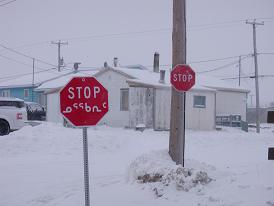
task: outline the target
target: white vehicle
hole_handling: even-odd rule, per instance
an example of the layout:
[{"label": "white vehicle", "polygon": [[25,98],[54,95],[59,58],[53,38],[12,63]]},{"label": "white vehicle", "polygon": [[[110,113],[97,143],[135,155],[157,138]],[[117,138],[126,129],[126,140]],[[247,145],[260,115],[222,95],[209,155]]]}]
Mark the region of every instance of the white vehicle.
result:
[{"label": "white vehicle", "polygon": [[23,100],[16,98],[0,97],[0,136],[3,135],[7,135],[11,131],[17,130],[24,126],[27,119],[27,114],[25,104]]}]

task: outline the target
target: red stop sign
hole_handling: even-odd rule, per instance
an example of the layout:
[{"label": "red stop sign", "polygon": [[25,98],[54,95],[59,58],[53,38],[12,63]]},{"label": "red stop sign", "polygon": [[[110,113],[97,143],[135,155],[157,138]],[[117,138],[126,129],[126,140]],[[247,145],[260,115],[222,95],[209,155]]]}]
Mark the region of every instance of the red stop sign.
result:
[{"label": "red stop sign", "polygon": [[99,121],[108,111],[108,91],[93,77],[73,77],[67,84],[60,92],[60,110],[63,116],[71,123],[75,126],[89,126],[96,125]]},{"label": "red stop sign", "polygon": [[179,64],[175,66],[171,72],[170,79],[171,83],[176,90],[181,91],[187,91],[193,87],[195,83],[195,73],[190,66],[181,64]]}]

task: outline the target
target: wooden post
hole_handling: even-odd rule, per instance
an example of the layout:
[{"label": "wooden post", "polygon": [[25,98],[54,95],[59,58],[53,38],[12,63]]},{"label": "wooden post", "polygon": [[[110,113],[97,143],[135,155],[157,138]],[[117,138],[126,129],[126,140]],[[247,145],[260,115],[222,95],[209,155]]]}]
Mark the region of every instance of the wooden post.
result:
[{"label": "wooden post", "polygon": [[[179,92],[172,88],[171,101],[171,109],[170,128],[169,149],[169,153],[172,159],[177,164],[182,164],[184,167],[184,144],[185,130],[184,126],[185,112],[185,92]],[[186,64],[186,4],[185,0],[173,0],[173,22],[172,45],[172,62],[173,68],[178,64]]]},{"label": "wooden post", "polygon": [[255,74],[255,81],[256,99],[256,132],[259,133],[260,133],[260,110],[259,95],[259,88],[258,71],[257,53],[256,38],[256,26],[259,25],[264,25],[264,23],[262,22],[260,23],[255,20],[253,22],[247,21],[246,20],[246,24],[251,24],[253,28],[253,38],[254,56]]}]

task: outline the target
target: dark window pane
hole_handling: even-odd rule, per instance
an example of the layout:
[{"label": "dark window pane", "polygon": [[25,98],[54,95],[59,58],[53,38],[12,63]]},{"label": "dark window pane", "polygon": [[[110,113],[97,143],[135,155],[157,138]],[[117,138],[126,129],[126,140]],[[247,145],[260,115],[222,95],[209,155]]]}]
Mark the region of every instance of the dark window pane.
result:
[{"label": "dark window pane", "polygon": [[128,111],[129,109],[129,89],[121,89],[120,92],[120,110],[123,111]]},{"label": "dark window pane", "polygon": [[195,94],[194,99],[194,105],[192,105],[196,108],[205,108],[206,106],[206,96],[196,96]]},{"label": "dark window pane", "polygon": [[11,106],[15,107],[20,108],[24,107],[25,105],[23,101],[0,101],[0,106]]}]

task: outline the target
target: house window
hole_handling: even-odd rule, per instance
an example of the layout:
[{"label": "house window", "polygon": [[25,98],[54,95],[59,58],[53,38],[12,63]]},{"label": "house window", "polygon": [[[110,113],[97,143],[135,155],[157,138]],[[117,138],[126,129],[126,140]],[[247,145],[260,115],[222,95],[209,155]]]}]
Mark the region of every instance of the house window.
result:
[{"label": "house window", "polygon": [[2,97],[10,97],[10,90],[3,90],[2,93]]},{"label": "house window", "polygon": [[24,89],[24,98],[28,98],[29,96],[29,89]]},{"label": "house window", "polygon": [[193,107],[196,108],[206,108],[206,96],[199,96],[195,95],[194,98],[194,103]]},{"label": "house window", "polygon": [[129,109],[129,89],[127,88],[122,88],[124,89],[120,89],[120,111],[128,111]]}]

